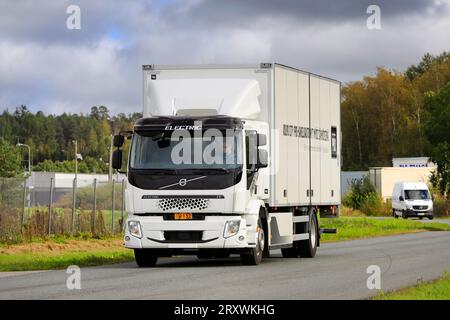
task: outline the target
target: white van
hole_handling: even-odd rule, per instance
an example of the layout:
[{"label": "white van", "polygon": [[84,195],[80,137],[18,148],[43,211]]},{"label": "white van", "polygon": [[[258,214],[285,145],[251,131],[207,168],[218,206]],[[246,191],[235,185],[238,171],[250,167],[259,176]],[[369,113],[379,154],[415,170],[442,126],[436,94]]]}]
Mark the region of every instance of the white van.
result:
[{"label": "white van", "polygon": [[426,184],[422,182],[397,182],[394,186],[392,198],[392,205],[393,215],[396,219],[400,216],[404,218],[413,217],[417,217],[420,219],[426,217],[433,220],[433,202],[431,198],[429,190]]}]

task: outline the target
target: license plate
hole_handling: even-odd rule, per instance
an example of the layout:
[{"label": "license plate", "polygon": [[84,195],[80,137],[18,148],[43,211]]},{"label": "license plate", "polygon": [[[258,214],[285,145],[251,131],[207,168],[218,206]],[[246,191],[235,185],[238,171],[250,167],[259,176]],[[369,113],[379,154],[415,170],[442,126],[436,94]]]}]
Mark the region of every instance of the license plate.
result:
[{"label": "license plate", "polygon": [[192,220],[193,218],[193,217],[192,213],[174,213],[174,220]]},{"label": "license plate", "polygon": [[419,216],[423,216],[425,214],[423,213],[418,213]]}]

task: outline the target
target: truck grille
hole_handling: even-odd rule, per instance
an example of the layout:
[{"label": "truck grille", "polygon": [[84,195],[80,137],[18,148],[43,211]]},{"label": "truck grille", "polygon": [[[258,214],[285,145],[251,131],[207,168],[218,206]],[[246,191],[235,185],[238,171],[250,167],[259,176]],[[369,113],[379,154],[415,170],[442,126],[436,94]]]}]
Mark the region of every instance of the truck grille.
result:
[{"label": "truck grille", "polygon": [[184,210],[199,210],[199,211],[207,209],[209,207],[210,199],[192,198],[169,198],[165,199],[160,199],[158,203],[158,207],[163,211]]},{"label": "truck grille", "polygon": [[424,210],[428,209],[428,206],[424,206],[426,205],[422,206],[413,206],[413,209],[418,210]]}]

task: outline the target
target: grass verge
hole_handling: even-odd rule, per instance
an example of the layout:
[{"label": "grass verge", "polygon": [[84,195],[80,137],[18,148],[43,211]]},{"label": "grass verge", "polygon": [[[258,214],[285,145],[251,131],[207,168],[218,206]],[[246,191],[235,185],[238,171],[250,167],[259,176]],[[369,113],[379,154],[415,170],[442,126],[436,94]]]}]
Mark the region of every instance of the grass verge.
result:
[{"label": "grass verge", "polygon": [[327,242],[359,239],[401,234],[428,231],[450,231],[450,225],[435,222],[431,223],[424,223],[419,221],[389,218],[383,219],[376,219],[364,217],[341,217],[337,219],[321,219],[320,222],[322,228],[337,228],[337,234],[323,234],[321,237],[321,241]]},{"label": "grass verge", "polygon": [[132,250],[123,248],[121,239],[115,238],[99,240],[95,239],[88,240],[70,239],[61,240],[59,237],[57,241],[49,240],[42,242],[24,244],[0,247],[0,271],[21,271],[38,270],[61,269],[67,268],[70,265],[77,265],[81,267],[92,266],[132,261],[134,258]]},{"label": "grass verge", "polygon": [[388,293],[381,293],[374,297],[374,300],[450,300],[450,273],[445,273],[442,277],[437,280],[429,282],[422,282],[415,286]]}]

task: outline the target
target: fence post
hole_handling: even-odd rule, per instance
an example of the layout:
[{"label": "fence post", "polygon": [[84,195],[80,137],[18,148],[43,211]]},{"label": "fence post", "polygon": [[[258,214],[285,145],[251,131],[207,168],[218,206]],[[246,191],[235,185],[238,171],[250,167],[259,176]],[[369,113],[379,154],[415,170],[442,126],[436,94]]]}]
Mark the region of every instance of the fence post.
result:
[{"label": "fence post", "polygon": [[23,228],[25,216],[25,211],[27,195],[26,189],[27,187],[27,181],[25,177],[23,185],[23,202],[21,216],[21,228]]},{"label": "fence post", "polygon": [[48,222],[48,232],[49,236],[51,234],[52,216],[52,208],[53,194],[53,190],[54,178],[50,178],[50,185],[49,200],[48,215],[49,213]]},{"label": "fence post", "polygon": [[97,198],[96,200],[97,184],[97,178],[94,178],[94,182],[93,199],[93,208],[92,225],[92,233],[96,232],[95,231],[95,226],[96,208],[96,204]]},{"label": "fence post", "polygon": [[72,236],[75,232],[76,216],[76,192],[77,182],[77,178],[75,177],[73,181],[73,185],[72,200]]},{"label": "fence post", "polygon": [[113,177],[112,182],[112,206],[111,223],[111,232],[114,233],[114,220],[115,202],[115,180]]}]

